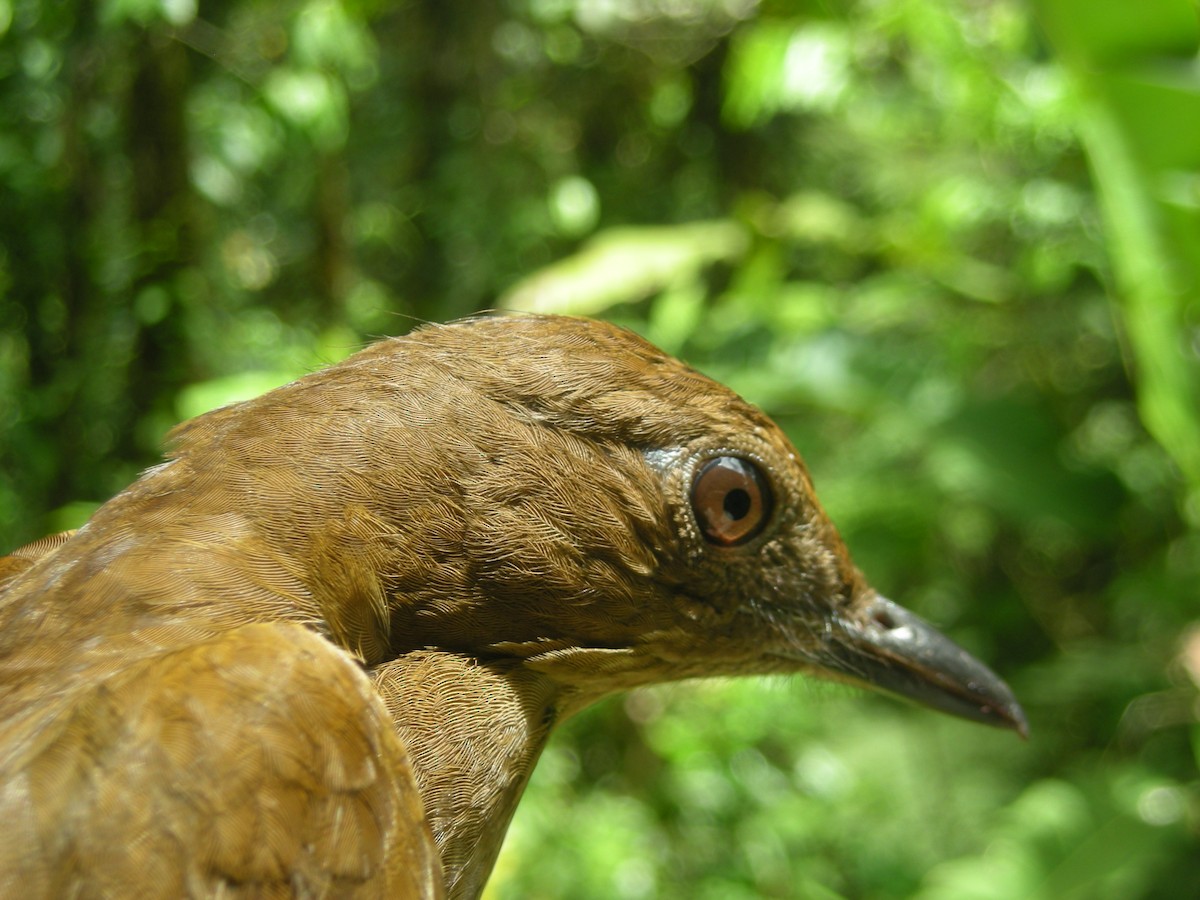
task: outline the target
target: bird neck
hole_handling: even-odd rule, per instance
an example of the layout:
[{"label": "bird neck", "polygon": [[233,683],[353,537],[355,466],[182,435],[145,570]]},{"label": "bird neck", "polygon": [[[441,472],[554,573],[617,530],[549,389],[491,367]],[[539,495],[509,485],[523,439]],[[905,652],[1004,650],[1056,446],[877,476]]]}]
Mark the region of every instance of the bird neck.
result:
[{"label": "bird neck", "polygon": [[513,813],[534,766],[560,713],[560,693],[553,681],[517,663],[488,663],[468,656],[438,651],[416,651],[373,668],[371,674],[409,751],[428,820],[440,853],[448,897],[462,900],[478,897],[491,871]]}]

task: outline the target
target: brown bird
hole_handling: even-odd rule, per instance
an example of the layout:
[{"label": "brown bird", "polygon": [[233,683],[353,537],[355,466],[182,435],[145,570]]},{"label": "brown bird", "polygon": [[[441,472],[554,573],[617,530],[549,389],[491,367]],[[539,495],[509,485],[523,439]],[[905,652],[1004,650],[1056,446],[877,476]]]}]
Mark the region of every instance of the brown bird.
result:
[{"label": "brown bird", "polygon": [[421,328],[248,402],[213,411],[176,429],[169,458],[99,509],[77,533],[43,540],[0,561],[0,895],[29,897],[477,897],[535,762],[556,724],[606,694],[640,685],[698,676],[804,672],[882,689],[954,714],[1025,732],[1024,715],[1004,682],[950,640],[867,586],[819,505],[801,459],[780,430],[756,408],[625,330],[592,321],[550,317],[499,317]]}]

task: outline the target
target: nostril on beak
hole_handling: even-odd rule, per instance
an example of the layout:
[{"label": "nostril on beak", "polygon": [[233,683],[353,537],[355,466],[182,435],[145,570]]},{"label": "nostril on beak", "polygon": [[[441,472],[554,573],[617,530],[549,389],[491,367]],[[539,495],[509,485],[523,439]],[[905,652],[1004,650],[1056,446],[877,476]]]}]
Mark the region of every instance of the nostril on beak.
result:
[{"label": "nostril on beak", "polygon": [[871,620],[876,624],[886,630],[892,630],[900,626],[889,609],[877,607],[871,614]]},{"label": "nostril on beak", "polygon": [[874,637],[870,639],[878,643],[878,646],[891,646],[899,644],[906,646],[914,646],[913,641],[924,644],[921,640],[922,631],[914,621],[912,614],[883,597],[878,597],[867,612],[864,628]]}]

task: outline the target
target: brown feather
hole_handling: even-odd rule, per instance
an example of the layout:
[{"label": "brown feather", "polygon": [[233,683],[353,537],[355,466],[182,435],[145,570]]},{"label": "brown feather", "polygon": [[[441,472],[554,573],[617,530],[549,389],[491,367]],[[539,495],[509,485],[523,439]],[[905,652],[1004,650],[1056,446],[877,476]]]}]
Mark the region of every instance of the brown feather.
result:
[{"label": "brown feather", "polygon": [[[906,618],[906,631],[887,624],[902,613],[869,589],[819,506],[803,464],[785,436],[759,410],[628,332],[602,323],[549,317],[504,317],[422,328],[250,401],[208,413],[174,430],[170,458],[104,505],[79,532],[47,539],[0,559],[0,867],[0,896],[136,896],[477,897],[533,765],[556,723],[604,694],[637,685],[703,675],[806,671],[880,684],[958,713],[1023,729],[1019,708],[994,676],[939,636],[938,656],[906,656],[902,633],[933,634]],[[702,462],[732,455],[763,474],[775,511],[745,546],[716,547],[706,537],[690,495]]]}]

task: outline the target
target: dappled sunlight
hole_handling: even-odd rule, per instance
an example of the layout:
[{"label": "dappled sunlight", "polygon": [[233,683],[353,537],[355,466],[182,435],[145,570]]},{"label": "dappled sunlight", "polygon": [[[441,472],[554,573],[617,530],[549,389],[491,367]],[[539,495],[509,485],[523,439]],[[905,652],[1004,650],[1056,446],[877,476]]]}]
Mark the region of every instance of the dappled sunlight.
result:
[{"label": "dappled sunlight", "polygon": [[112,2],[0,3],[0,552],[80,523],[161,453],[164,434],[181,420],[292,380],[379,337],[488,310],[588,315],[626,325],[759,405],[786,429],[859,566],[878,590],[931,621],[1005,677],[1030,715],[1029,742],[804,678],[686,683],[610,699],[565,724],[539,763],[486,896],[600,898],[1170,898],[1200,895],[1200,622],[1200,77],[1196,7],[1188,0],[1129,5],[1125,0],[844,0],[516,0],[457,15],[435,4]]}]

